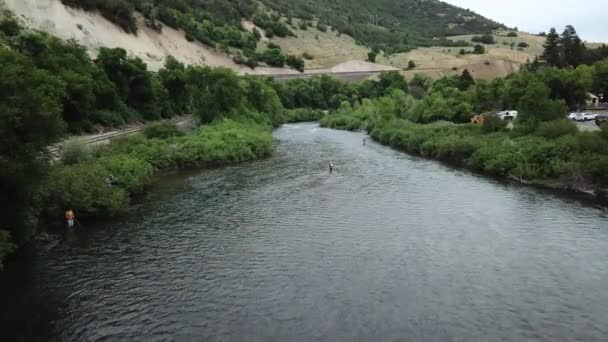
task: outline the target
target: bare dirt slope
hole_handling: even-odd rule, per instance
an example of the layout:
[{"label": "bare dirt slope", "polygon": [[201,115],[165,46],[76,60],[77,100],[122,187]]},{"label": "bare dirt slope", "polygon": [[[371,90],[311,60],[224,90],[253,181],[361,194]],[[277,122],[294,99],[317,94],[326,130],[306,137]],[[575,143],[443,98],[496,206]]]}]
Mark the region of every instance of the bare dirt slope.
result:
[{"label": "bare dirt slope", "polygon": [[[139,57],[148,64],[151,70],[158,70],[163,64],[166,57],[170,55],[187,64],[201,64],[228,67],[243,73],[252,73],[250,69],[236,65],[229,56],[225,55],[199,43],[187,41],[183,32],[165,26],[160,34],[145,25],[141,16],[138,17],[138,35],[128,34],[117,26],[96,13],[88,12],[64,6],[60,0],[0,0],[10,10],[27,26],[49,32],[64,39],[73,39],[89,49],[93,57],[97,53],[100,47],[120,47],[128,51],[131,55]],[[267,74],[278,73],[286,73],[284,69],[264,68],[253,73],[263,72]]]}]

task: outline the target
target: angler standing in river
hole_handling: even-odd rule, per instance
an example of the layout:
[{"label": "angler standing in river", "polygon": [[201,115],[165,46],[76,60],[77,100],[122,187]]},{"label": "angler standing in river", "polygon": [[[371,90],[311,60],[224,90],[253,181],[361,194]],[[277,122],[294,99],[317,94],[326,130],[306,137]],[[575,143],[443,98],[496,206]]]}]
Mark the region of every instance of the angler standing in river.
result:
[{"label": "angler standing in river", "polygon": [[334,166],[332,162],[330,162],[329,165],[329,172],[331,173],[333,172]]}]

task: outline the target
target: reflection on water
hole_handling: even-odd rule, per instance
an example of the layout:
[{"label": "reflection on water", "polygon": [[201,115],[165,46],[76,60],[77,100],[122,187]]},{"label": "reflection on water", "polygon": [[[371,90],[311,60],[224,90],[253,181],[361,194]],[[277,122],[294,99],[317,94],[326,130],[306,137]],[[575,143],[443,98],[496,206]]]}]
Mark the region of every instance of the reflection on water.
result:
[{"label": "reflection on water", "polygon": [[[604,340],[608,333],[608,213],[604,209],[536,189],[514,186],[445,167],[433,161],[411,157],[370,142],[363,147],[361,134],[326,130],[311,124],[287,125],[276,131],[278,147],[274,158],[239,166],[169,175],[156,185],[150,200],[122,221],[91,226],[37,252],[25,255],[2,276],[2,331],[7,340],[215,340],[229,341],[344,340]],[[327,162],[335,163],[335,172],[329,175]]]}]

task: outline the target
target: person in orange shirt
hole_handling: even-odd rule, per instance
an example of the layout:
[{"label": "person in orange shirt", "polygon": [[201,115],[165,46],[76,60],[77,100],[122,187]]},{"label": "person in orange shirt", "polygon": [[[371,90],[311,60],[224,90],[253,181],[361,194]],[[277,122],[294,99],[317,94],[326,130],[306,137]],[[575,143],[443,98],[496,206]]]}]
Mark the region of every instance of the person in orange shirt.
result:
[{"label": "person in orange shirt", "polygon": [[74,213],[70,208],[67,212],[66,210],[65,217],[67,222],[68,228],[73,228],[74,226],[74,221],[75,217]]}]

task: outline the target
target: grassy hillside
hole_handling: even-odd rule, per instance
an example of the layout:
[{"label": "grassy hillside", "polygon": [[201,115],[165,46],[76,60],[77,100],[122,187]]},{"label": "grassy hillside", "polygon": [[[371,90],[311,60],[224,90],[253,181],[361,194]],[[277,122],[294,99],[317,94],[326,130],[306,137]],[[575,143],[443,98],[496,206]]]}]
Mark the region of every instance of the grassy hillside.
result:
[{"label": "grassy hillside", "polygon": [[484,33],[504,26],[468,10],[456,7],[440,1],[432,0],[377,0],[373,1],[359,0],[261,0],[264,4],[280,13],[299,18],[309,19],[318,18],[323,23],[336,28],[340,32],[350,35],[363,44],[393,51],[403,51],[411,47],[420,46],[427,46],[433,43],[431,38],[467,34]]},{"label": "grassy hillside", "polygon": [[[280,21],[278,17],[298,18],[306,20],[318,20],[320,29],[324,31],[326,26],[331,26],[341,33],[349,35],[362,44],[371,47],[376,47],[391,52],[405,51],[413,47],[432,45],[432,38],[465,34],[484,33],[504,26],[464,9],[434,0],[377,0],[372,2],[360,0],[261,0],[261,3],[250,0],[115,0],[111,1],[95,0],[60,0],[66,5],[91,10],[97,10],[110,20],[121,26],[125,31],[136,33],[137,29],[133,14],[134,9],[143,13],[151,26],[161,29],[163,24],[175,28],[183,28],[192,38],[212,46],[219,44],[223,46],[249,50],[259,38],[241,28],[239,24],[242,18],[251,19],[260,27],[271,30],[273,35],[284,37],[293,35],[291,28]],[[276,16],[269,16],[268,9],[272,11]]]}]

